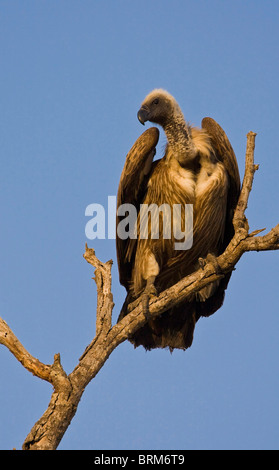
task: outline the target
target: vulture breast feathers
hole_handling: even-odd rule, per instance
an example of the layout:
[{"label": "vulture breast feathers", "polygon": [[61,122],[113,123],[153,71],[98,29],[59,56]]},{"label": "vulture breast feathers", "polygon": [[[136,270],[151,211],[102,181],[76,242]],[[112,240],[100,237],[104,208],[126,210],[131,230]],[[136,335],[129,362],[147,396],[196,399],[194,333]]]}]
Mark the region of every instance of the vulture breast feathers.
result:
[{"label": "vulture breast feathers", "polygon": [[[212,119],[207,117],[203,119],[201,128],[193,127],[187,123],[177,102],[167,91],[156,89],[146,96],[138,113],[138,119],[142,124],[149,121],[162,127],[167,138],[167,143],[164,157],[153,162],[159,137],[158,127],[150,127],[137,140],[127,155],[119,185],[117,199],[117,254],[120,282],[127,289],[127,295],[118,320],[119,321],[128,313],[127,306],[141,296],[147,322],[129,340],[136,346],[142,345],[148,350],[155,348],[186,349],[192,344],[195,325],[200,317],[212,315],[223,303],[225,290],[230,278],[230,273],[220,281],[213,283],[194,294],[184,302],[172,308],[153,320],[148,317],[148,301],[152,295],[156,295],[199,268],[199,258],[205,258],[209,255],[217,256],[223,252],[234,234],[232,220],[240,190],[240,181],[237,161],[231,145],[223,129]],[[176,207],[182,208],[177,212]]]}]

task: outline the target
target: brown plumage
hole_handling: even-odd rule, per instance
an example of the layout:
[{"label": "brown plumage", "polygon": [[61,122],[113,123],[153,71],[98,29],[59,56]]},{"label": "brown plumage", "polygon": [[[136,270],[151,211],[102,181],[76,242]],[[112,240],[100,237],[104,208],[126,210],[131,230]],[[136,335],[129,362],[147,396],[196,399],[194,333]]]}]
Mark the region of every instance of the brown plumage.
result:
[{"label": "brown plumage", "polygon": [[[137,225],[137,237],[124,239],[117,236],[117,252],[120,281],[127,291],[127,296],[120,315],[119,320],[127,314],[127,305],[142,295],[144,309],[148,320],[146,324],[136,332],[130,340],[136,346],[143,345],[147,350],[155,348],[187,349],[192,343],[195,324],[201,316],[209,316],[221,307],[230,275],[226,275],[223,279],[204,288],[185,302],[165,312],[154,320],[148,319],[148,301],[151,295],[156,295],[196,270],[199,266],[199,258],[205,258],[209,254],[216,256],[223,252],[233,235],[232,216],[239,196],[240,182],[238,167],[234,152],[225,133],[219,125],[211,118],[203,118],[201,129],[192,127],[186,123],[182,112],[174,98],[164,90],[159,89],[152,92],[146,97],[138,113],[138,118],[142,124],[147,121],[153,122],[163,127],[168,141],[164,157],[153,162],[159,135],[158,129],[152,126],[140,136],[127,155],[118,190],[117,207],[126,203],[134,205],[138,212],[142,204],[161,206],[165,204],[172,208],[179,203],[183,209],[185,204],[193,204],[193,246],[187,250],[175,250],[176,234],[172,229],[170,239],[163,238],[163,217],[161,212],[159,219],[159,238],[151,238],[150,225],[147,239],[139,231],[139,215]],[[173,209],[166,224],[177,224]],[[117,226],[124,216],[117,215]],[[184,227],[184,215],[181,226]]]}]

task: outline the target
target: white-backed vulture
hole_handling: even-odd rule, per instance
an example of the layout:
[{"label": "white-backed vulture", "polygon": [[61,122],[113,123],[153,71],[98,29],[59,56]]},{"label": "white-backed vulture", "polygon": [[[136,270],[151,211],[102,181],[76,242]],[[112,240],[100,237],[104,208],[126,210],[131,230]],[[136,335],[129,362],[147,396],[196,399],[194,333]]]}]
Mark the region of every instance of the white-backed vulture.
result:
[{"label": "white-backed vulture", "polygon": [[[174,98],[168,92],[158,88],[147,95],[138,112],[138,119],[143,124],[147,121],[158,124],[164,129],[167,139],[167,144],[164,157],[153,162],[160,131],[155,127],[148,128],[137,140],[128,154],[120,180],[117,199],[117,207],[123,204],[133,204],[138,212],[142,204],[150,205],[155,204],[159,207],[163,204],[168,204],[171,208],[175,204],[193,204],[193,246],[186,250],[176,250],[174,232],[168,240],[163,237],[161,212],[159,220],[160,229],[158,238],[142,238],[138,229],[137,238],[126,238],[117,236],[117,253],[120,282],[127,289],[127,296],[118,320],[127,314],[127,305],[142,296],[143,309],[147,316],[147,322],[129,340],[136,346],[142,345],[148,350],[155,348],[185,349],[192,345],[195,324],[201,316],[209,316],[222,306],[230,274],[204,288],[183,303],[167,311],[152,321],[148,316],[148,300],[150,296],[158,294],[199,268],[199,258],[206,258],[208,254],[217,256],[223,252],[233,235],[232,217],[240,193],[240,181],[238,167],[234,152],[224,130],[212,119],[207,117],[203,119],[201,128],[193,127],[186,123],[182,111]],[[124,217],[117,214],[117,225]]]}]

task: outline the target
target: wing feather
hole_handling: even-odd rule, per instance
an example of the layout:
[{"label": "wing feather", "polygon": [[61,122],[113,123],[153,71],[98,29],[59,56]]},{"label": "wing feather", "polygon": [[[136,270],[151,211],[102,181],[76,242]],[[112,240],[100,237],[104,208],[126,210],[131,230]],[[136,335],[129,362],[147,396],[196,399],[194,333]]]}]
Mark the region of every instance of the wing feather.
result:
[{"label": "wing feather", "polygon": [[[145,193],[152,164],[156,151],[156,146],[159,139],[159,131],[156,127],[151,127],[144,132],[136,141],[127,155],[124,167],[120,179],[117,197],[117,210],[121,204],[133,204],[138,209]],[[123,241],[116,233],[116,244],[120,283],[128,288],[131,277],[131,273],[133,265],[133,259],[136,249],[137,241],[129,237]],[[116,226],[124,218],[117,215]]]},{"label": "wing feather", "polygon": [[[207,117],[202,120],[202,128],[205,129],[210,137],[217,159],[222,162],[227,172],[229,180],[229,184],[227,200],[227,207],[224,237],[222,251],[224,250],[230,241],[234,234],[234,230],[232,222],[234,211],[237,204],[240,192],[240,179],[238,166],[235,154],[227,136],[219,124],[211,118]],[[221,280],[216,292],[204,302],[197,303],[196,320],[201,316],[207,316],[211,315],[222,306],[224,300],[225,292],[231,276],[231,273],[227,273]]]},{"label": "wing feather", "polygon": [[240,192],[240,178],[237,160],[234,151],[226,134],[219,124],[213,119],[209,117],[205,117],[202,121],[202,128],[206,130],[210,138],[218,160],[222,162],[227,172],[229,180],[229,186],[227,204],[227,216],[225,232],[224,247],[225,248],[232,237],[234,232],[233,231],[232,220],[234,211],[237,204]]}]

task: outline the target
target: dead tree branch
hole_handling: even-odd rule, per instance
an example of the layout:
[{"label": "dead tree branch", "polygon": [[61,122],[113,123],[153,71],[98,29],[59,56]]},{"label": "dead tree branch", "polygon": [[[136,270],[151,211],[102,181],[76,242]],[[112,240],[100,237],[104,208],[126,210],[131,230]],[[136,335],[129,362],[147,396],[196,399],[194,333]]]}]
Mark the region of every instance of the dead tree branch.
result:
[{"label": "dead tree branch", "polygon": [[[103,263],[95,256],[95,251],[86,245],[84,259],[95,268],[95,279],[97,291],[96,335],[79,359],[79,363],[68,376],[61,366],[59,353],[54,356],[54,363],[50,365],[43,364],[26,350],[8,326],[4,320],[0,319],[0,343],[7,347],[14,356],[28,370],[38,377],[49,382],[54,388],[48,408],[43,415],[33,427],[23,443],[23,450],[32,450],[36,449],[47,450],[56,449],[76,412],[79,402],[86,387],[99,371],[115,348],[124,341],[145,323],[146,319],[143,313],[140,303],[125,317],[117,325],[112,326],[113,297],[111,291],[111,269],[112,261]],[[279,250],[279,223],[269,233],[263,236],[257,236],[263,230],[257,230],[249,234],[249,228],[245,213],[253,182],[254,174],[258,167],[254,163],[255,133],[249,132],[247,136],[246,165],[242,188],[233,222],[236,233],[224,253],[217,258],[218,267],[208,259],[204,267],[183,279],[175,285],[163,292],[156,298],[152,299],[149,309],[151,317],[156,317],[171,307],[185,300],[188,296],[233,270],[238,261],[245,252],[275,250]]]}]

